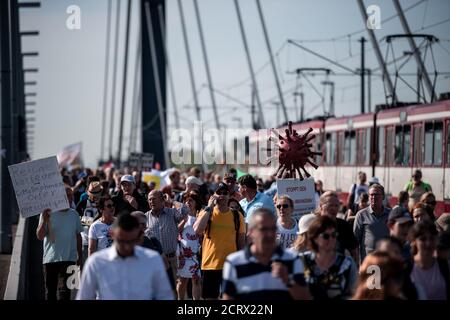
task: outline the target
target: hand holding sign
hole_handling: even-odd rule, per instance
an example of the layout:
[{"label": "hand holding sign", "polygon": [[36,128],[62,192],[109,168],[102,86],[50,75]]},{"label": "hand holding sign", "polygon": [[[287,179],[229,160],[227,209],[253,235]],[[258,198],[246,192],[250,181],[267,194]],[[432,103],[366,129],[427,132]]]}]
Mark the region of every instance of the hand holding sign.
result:
[{"label": "hand holding sign", "polygon": [[21,214],[25,218],[39,214],[48,208],[52,211],[64,210],[70,208],[62,178],[59,172],[57,159],[55,156],[47,158],[16,164],[8,167]]}]

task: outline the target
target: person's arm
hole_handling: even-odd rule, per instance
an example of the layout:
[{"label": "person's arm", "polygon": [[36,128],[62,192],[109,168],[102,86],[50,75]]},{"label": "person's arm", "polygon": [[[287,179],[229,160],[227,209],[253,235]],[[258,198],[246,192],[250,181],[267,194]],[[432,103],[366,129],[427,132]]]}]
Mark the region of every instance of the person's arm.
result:
[{"label": "person's arm", "polygon": [[88,259],[84,271],[81,275],[81,279],[80,288],[77,293],[76,300],[95,300],[98,288],[97,280],[96,276],[97,272],[95,269],[94,261],[92,259]]},{"label": "person's arm", "polygon": [[97,241],[98,241],[97,239],[89,238],[89,240],[88,255],[91,256],[97,249]]},{"label": "person's arm", "polygon": [[364,250],[365,248],[363,238],[363,234],[364,232],[362,222],[361,213],[357,213],[354,223],[353,228],[353,232],[356,238],[359,248],[359,254],[358,261],[364,257]]},{"label": "person's arm", "polygon": [[193,228],[196,233],[197,234],[202,235],[204,232],[207,226],[207,224],[211,214],[212,214],[213,208],[216,202],[216,196],[214,195],[212,196],[211,196],[208,202],[208,206],[203,210],[200,213],[193,226]]},{"label": "person's arm", "polygon": [[187,218],[188,214],[190,210],[186,205],[180,202],[173,201],[172,204],[175,211],[175,214],[174,212],[176,222],[178,223]]},{"label": "person's arm", "polygon": [[246,224],[245,224],[243,216],[240,214],[239,215],[239,220],[240,222],[239,231],[237,244],[238,246],[237,250],[239,250],[243,249],[246,244]]},{"label": "person's arm", "polygon": [[50,218],[51,209],[45,209],[41,215],[38,227],[36,231],[36,233],[38,240],[43,241],[47,233],[47,228]]},{"label": "person's arm", "polygon": [[77,233],[76,236],[77,243],[77,247],[78,259],[77,264],[80,268],[80,272],[83,268],[83,263],[82,246],[82,238],[80,233]]},{"label": "person's arm", "polygon": [[199,215],[195,222],[193,226],[193,228],[196,234],[201,235],[204,233],[207,226],[207,224],[211,214],[212,214],[212,209],[208,208],[203,209],[205,210],[200,211]]}]

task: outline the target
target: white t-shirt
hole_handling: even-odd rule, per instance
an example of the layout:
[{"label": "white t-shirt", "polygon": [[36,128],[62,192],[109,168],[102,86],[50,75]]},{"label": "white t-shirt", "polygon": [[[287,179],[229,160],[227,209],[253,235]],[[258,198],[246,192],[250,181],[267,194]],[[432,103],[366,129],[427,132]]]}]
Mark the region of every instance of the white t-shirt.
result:
[{"label": "white t-shirt", "polygon": [[292,218],[292,220],[294,224],[292,228],[290,229],[285,229],[281,224],[280,217],[277,221],[277,241],[279,245],[285,249],[288,249],[292,245],[295,240],[297,236],[298,230],[298,226],[296,220]]},{"label": "white t-shirt", "polygon": [[99,220],[97,220],[90,226],[89,231],[89,239],[92,239],[97,240],[97,251],[104,249],[111,246],[113,242],[113,240],[111,236],[111,232],[112,224],[107,224]]}]

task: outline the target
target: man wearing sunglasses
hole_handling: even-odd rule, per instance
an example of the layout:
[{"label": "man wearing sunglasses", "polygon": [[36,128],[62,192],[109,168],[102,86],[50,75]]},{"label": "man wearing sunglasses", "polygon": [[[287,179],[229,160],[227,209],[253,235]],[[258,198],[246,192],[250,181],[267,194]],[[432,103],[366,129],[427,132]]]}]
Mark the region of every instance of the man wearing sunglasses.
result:
[{"label": "man wearing sunglasses", "polygon": [[141,231],[138,220],[129,214],[121,214],[114,223],[112,235],[115,243],[110,247],[95,253],[88,259],[81,280],[80,289],[77,295],[77,300],[153,300],[173,300],[174,296],[167,276],[161,256],[156,252],[137,245],[141,239]]},{"label": "man wearing sunglasses", "polygon": [[225,258],[231,253],[241,249],[245,243],[245,225],[243,216],[238,211],[232,210],[228,207],[229,193],[228,186],[224,183],[220,183],[214,193],[210,198],[207,207],[201,211],[193,227],[195,232],[199,235],[203,235],[201,266],[203,277],[203,282],[202,295],[204,299],[218,299],[220,295],[220,288],[222,281],[222,271]]}]

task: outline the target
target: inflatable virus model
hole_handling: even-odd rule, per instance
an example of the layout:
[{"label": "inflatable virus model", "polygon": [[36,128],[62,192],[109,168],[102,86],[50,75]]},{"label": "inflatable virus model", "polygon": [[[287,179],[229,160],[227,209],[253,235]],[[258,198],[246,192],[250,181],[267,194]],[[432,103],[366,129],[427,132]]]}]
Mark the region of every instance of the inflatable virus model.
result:
[{"label": "inflatable virus model", "polygon": [[310,143],[315,137],[315,135],[308,135],[314,130],[310,127],[304,135],[299,135],[296,130],[292,130],[292,123],[291,120],[288,124],[288,129],[285,130],[286,136],[284,137],[272,128],[271,131],[276,137],[271,136],[268,140],[276,142],[277,147],[276,149],[279,162],[279,166],[275,174],[279,178],[298,178],[303,181],[305,175],[307,178],[311,176],[305,169],[307,163],[316,169],[319,167],[312,161],[312,157],[316,155],[322,155],[322,152],[315,152],[311,150],[312,144]]}]

